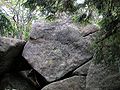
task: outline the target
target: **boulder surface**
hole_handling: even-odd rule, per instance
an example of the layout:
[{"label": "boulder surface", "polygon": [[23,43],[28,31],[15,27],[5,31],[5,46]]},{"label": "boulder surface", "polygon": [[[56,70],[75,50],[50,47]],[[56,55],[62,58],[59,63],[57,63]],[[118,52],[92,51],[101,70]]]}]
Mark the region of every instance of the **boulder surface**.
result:
[{"label": "boulder surface", "polygon": [[62,77],[69,72],[75,69],[83,64],[89,60],[92,56],[87,48],[89,46],[86,40],[87,39],[84,39],[77,27],[70,25],[55,25],[55,26],[52,24],[41,24],[37,23],[33,28],[30,35],[30,39],[25,46],[23,52],[23,56],[33,68],[37,71],[49,81],[49,82],[60,79]]}]

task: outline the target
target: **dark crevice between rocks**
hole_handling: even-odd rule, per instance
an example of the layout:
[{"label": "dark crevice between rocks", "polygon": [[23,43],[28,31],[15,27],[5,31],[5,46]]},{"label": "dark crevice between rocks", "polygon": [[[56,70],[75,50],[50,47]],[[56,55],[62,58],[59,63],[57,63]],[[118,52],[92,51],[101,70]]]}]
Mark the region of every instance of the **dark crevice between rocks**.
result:
[{"label": "dark crevice between rocks", "polygon": [[[24,90],[24,89],[22,89],[24,87],[24,88],[27,88],[28,85],[30,85],[31,88],[35,88],[33,89],[34,90],[37,88],[34,85],[28,78],[24,77],[21,72],[16,72],[16,73],[5,73],[5,75],[4,76],[2,76],[2,80],[0,81],[0,90],[13,90],[13,89],[16,89],[16,90],[20,89],[21,90],[21,89]],[[23,87],[20,86],[23,86]],[[9,87],[8,87],[9,86]],[[8,88],[8,89],[7,89]]]},{"label": "dark crevice between rocks", "polygon": [[28,63],[27,59],[26,61],[25,59],[22,55],[22,51],[23,51],[22,49],[18,56],[17,55],[14,59],[14,61],[11,65],[9,72],[15,73],[14,72],[26,71],[25,72],[29,71],[29,74],[28,72],[26,78],[27,78],[32,82],[33,82],[36,88],[36,90],[39,90],[49,83],[47,81],[45,78],[32,68],[32,66]]},{"label": "dark crevice between rocks", "polygon": [[[30,81],[32,81],[36,87],[36,90],[41,90],[41,88],[42,88],[48,84],[47,80],[40,74],[35,70],[33,69],[31,65],[26,61],[28,60],[24,60],[26,59],[22,56],[22,52],[16,57],[15,58],[16,60],[15,61],[12,66],[13,66],[12,68],[14,68],[10,70],[14,70],[10,72],[24,71],[27,71],[28,69],[29,73],[28,72],[26,78],[30,79]],[[13,65],[15,65],[14,67]]]},{"label": "dark crevice between rocks", "polygon": [[48,85],[49,83],[43,76],[36,71],[37,70],[32,69],[28,75],[28,77],[35,85],[37,89],[37,90],[41,90],[44,86]]},{"label": "dark crevice between rocks", "polygon": [[32,68],[31,67],[26,60],[22,57],[22,53],[23,47],[21,47],[21,51],[19,52],[17,56],[13,57],[13,55],[11,54],[8,55],[8,54],[3,57],[0,57],[0,80],[2,76],[4,76],[5,73],[18,72],[23,70],[27,70]]},{"label": "dark crevice between rocks", "polygon": [[7,73],[11,73],[26,72],[27,74],[28,75],[22,74],[33,83],[34,83],[34,84],[36,88],[36,90],[41,90],[41,88],[42,88],[48,84],[49,84],[46,79],[31,67],[29,63],[28,65],[28,63],[21,55],[21,53],[19,56],[15,57],[13,61],[11,62],[13,63],[7,63],[7,61],[5,65],[7,65],[2,68],[4,69],[1,75],[0,76],[0,83],[1,81],[6,74]]},{"label": "dark crevice between rocks", "polygon": [[24,47],[22,47],[21,50],[17,56],[13,58],[14,60],[11,65],[10,72],[16,72],[28,70],[32,69],[31,65],[29,64],[27,60],[25,60],[25,59],[22,55],[22,54]]},{"label": "dark crevice between rocks", "polygon": [[28,70],[32,69],[31,65],[29,64],[28,63],[25,59],[25,58],[20,55],[18,56],[17,56],[11,66],[12,66],[11,69],[12,67],[11,72],[22,71]]},{"label": "dark crevice between rocks", "polygon": [[[22,55],[22,52],[24,47],[18,48],[22,51],[18,52],[14,51],[13,55],[11,51],[13,51],[11,49],[9,50],[10,52],[4,54],[3,57],[0,57],[0,86],[2,84],[1,81],[3,81],[4,78],[6,78],[8,77],[5,77],[7,73],[8,74],[10,75],[11,74],[18,75],[19,78],[19,74],[16,73],[21,73],[19,72],[24,71],[32,69],[32,68],[25,59]],[[17,52],[17,56],[14,56],[14,54],[16,54]],[[30,78],[26,77],[26,80]],[[5,83],[7,84],[7,80]],[[13,46],[12,48],[14,48]]]}]

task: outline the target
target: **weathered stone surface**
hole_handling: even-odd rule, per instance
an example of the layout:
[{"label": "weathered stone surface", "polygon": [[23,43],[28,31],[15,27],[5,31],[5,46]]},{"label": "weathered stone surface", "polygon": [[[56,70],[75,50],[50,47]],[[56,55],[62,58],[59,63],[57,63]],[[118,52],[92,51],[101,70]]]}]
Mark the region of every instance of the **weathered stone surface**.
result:
[{"label": "weathered stone surface", "polygon": [[56,26],[48,25],[49,24],[41,25],[37,24],[33,29],[31,33],[31,40],[28,41],[23,51],[23,55],[26,60],[31,64],[33,68],[37,71],[49,81],[53,81],[59,79],[69,72],[69,71],[73,70],[87,61],[93,56],[88,52],[90,50],[87,50],[88,44],[86,41],[86,39],[83,39],[78,29],[75,27],[69,25],[65,25],[61,26],[60,25]]},{"label": "weathered stone surface", "polygon": [[[86,80],[86,87],[89,89],[97,88],[102,89],[100,88],[105,88],[105,90],[109,90],[107,86],[103,86],[105,85],[100,83],[102,82],[103,83],[106,78],[110,76],[118,73],[119,71],[118,67],[115,65],[111,66],[113,65],[109,66],[102,64],[94,64],[94,62],[92,62],[89,68],[88,73]],[[107,85],[110,85],[111,83],[112,82],[107,82]],[[117,81],[113,81],[112,83],[116,82]]]},{"label": "weathered stone surface", "polygon": [[90,64],[91,64],[91,61],[88,61],[88,62],[84,64],[78,68],[73,72],[73,74],[78,75],[79,75],[82,76],[80,75],[87,76]]},{"label": "weathered stone surface", "polygon": [[[73,77],[65,79],[60,81],[54,82],[44,87],[42,90],[86,90],[84,89],[85,83],[84,82],[86,80],[82,79],[85,77],[74,76]],[[84,80],[84,81],[83,81],[83,80]]]},{"label": "weathered stone surface", "polygon": [[19,54],[21,53],[25,44],[25,41],[14,39],[10,38],[0,37],[0,75],[2,75],[6,72],[7,72],[12,68],[10,67],[16,66],[15,62],[17,61],[15,61],[17,56],[21,56]]},{"label": "weathered stone surface", "polygon": [[24,77],[19,73],[14,73],[10,74],[5,74],[0,83],[0,90],[36,90],[36,88],[32,82],[26,78]]}]

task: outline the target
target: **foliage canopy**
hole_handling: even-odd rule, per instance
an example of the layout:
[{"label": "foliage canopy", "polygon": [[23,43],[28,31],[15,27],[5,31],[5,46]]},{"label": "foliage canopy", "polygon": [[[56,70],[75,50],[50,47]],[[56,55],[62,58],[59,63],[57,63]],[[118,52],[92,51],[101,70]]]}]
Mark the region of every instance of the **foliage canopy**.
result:
[{"label": "foliage canopy", "polygon": [[0,33],[1,35],[5,35],[6,29],[8,33],[8,34],[13,30],[12,25],[8,18],[6,16],[2,11],[1,9],[0,12]]}]

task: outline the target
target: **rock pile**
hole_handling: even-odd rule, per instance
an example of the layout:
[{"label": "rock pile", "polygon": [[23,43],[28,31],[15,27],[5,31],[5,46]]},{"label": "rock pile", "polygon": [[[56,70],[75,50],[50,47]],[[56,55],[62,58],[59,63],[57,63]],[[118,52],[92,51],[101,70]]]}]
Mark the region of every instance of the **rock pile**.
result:
[{"label": "rock pile", "polygon": [[71,24],[60,24],[56,23],[52,24],[48,23],[40,23],[38,22],[34,24],[31,32],[29,41],[27,42],[20,40],[13,39],[7,38],[0,38],[0,90],[12,89],[19,90],[119,90],[120,88],[119,83],[120,85],[120,76],[118,72],[118,68],[114,66],[109,67],[101,64],[97,65],[94,64],[92,60],[93,56],[90,51],[89,46],[90,48],[91,41],[94,37],[95,33],[98,29],[93,25],[86,26],[83,30],[80,31],[77,26],[74,25],[70,23]]}]

